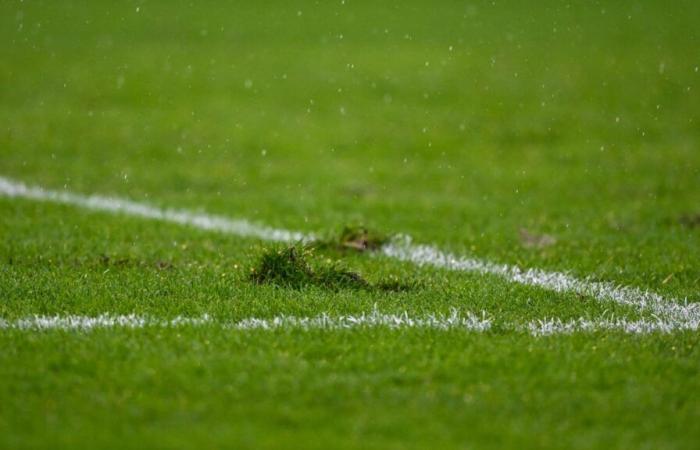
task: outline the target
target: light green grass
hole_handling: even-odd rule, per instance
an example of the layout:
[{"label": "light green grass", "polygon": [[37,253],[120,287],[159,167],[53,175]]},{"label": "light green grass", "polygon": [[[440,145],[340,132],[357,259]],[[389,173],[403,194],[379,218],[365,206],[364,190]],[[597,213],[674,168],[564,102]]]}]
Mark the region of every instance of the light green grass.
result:
[{"label": "light green grass", "polygon": [[[330,234],[349,224],[363,224],[383,234],[408,233],[417,241],[496,262],[568,272],[696,301],[700,300],[700,229],[682,225],[680,217],[700,213],[700,7],[694,2],[536,2],[319,2],[149,2],[0,1],[0,175],[53,189],[121,196],[166,207],[195,209],[294,230]],[[699,333],[635,336],[611,332],[537,338],[498,327],[548,317],[644,317],[646,313],[606,302],[507,283],[495,277],[422,268],[362,253],[328,254],[375,284],[392,276],[415,286],[407,291],[288,289],[250,283],[249,270],[268,244],[168,224],[0,197],[0,318],[13,319],[35,314],[146,314],[158,317],[210,315],[220,322],[280,315],[350,314],[378,310],[416,314],[483,311],[496,320],[494,330],[484,334],[427,330],[391,330],[241,332],[215,327],[77,332],[0,330],[0,448],[272,448],[695,448],[700,438]],[[534,249],[521,242],[520,231],[555,237],[556,244]]]}]

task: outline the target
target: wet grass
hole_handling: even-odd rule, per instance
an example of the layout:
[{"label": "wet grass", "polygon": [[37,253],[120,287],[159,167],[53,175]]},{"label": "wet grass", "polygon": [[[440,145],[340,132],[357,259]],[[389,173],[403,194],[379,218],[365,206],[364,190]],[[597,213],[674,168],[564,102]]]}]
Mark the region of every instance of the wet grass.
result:
[{"label": "wet grass", "polygon": [[544,318],[649,317],[631,307],[505,282],[497,277],[419,267],[382,257],[378,250],[388,237],[403,233],[447,251],[499,263],[556,270],[696,301],[700,291],[700,171],[699,2],[517,1],[426,2],[300,1],[237,2],[32,0],[0,2],[0,175],[53,189],[118,196],[167,208],[186,208],[322,236],[314,248],[290,248],[131,217],[93,213],[62,205],[0,198],[0,319],[39,315],[143,314],[160,318],[209,316],[224,323],[257,317],[363,314],[371,310],[420,316],[451,311],[485,313],[496,323],[488,334],[432,330],[277,331],[241,332],[216,327],[33,333],[0,329],[0,448],[398,448],[695,449],[700,439],[699,333],[633,336],[610,332],[536,338],[498,326]]}]

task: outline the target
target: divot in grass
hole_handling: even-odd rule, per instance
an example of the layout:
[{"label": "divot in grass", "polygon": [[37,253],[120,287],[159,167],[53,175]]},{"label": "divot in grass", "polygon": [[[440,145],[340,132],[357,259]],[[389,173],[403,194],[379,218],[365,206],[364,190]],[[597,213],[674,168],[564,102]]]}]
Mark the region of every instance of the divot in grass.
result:
[{"label": "divot in grass", "polygon": [[380,250],[386,244],[390,241],[390,236],[373,230],[361,225],[345,225],[337,236],[317,239],[312,245],[320,250],[330,250],[344,252],[348,251],[365,252],[371,252]]},{"label": "divot in grass", "polygon": [[314,246],[295,245],[282,248],[268,248],[263,251],[255,267],[250,269],[250,280],[257,284],[269,284],[284,288],[290,288],[297,289],[309,286],[315,286],[330,290],[351,289],[373,291],[395,292],[408,290],[413,285],[401,282],[397,279],[393,278],[373,284],[366,280],[362,275],[343,266],[341,262],[328,259],[312,265],[310,261],[314,261]]},{"label": "divot in grass", "polygon": [[[571,292],[592,297],[600,301],[610,301],[650,312],[681,329],[687,324],[700,319],[700,303],[694,303],[688,299],[669,298],[640,288],[576,277],[564,272],[548,271],[498,263],[448,252],[431,245],[413,243],[409,236],[397,235],[379,248],[377,253],[389,258],[414,264],[418,266],[430,266],[450,270],[497,276],[509,282],[538,287],[555,292]],[[120,214],[173,223],[200,229],[275,242],[313,244],[319,238],[312,233],[273,228],[253,223],[244,219],[236,219],[179,209],[165,209],[126,199],[93,195],[88,196],[64,191],[55,191],[28,185],[0,176],[0,195],[12,198],[22,198],[37,201],[71,205],[91,210]]]}]

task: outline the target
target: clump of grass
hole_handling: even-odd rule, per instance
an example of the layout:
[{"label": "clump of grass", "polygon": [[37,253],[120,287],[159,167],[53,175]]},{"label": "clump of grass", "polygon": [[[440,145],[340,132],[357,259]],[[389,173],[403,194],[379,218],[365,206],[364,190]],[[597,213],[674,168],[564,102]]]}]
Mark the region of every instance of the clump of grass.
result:
[{"label": "clump of grass", "polygon": [[687,214],[680,217],[679,222],[682,225],[688,228],[700,228],[700,212],[695,214]]},{"label": "clump of grass", "polygon": [[292,288],[298,288],[315,285],[329,289],[368,289],[372,286],[360,275],[344,268],[337,263],[327,264],[314,268],[306,261],[313,255],[313,248],[309,247],[291,246],[283,249],[269,249],[263,252],[256,266],[252,268],[250,277],[252,281],[258,284],[272,284],[283,287]]},{"label": "clump of grass", "polygon": [[360,274],[344,267],[341,263],[328,261],[312,265],[308,261],[313,258],[314,247],[291,246],[285,248],[267,249],[263,252],[255,266],[251,269],[250,280],[257,284],[272,284],[280,287],[297,289],[308,286],[317,286],[329,290],[351,289],[387,292],[403,292],[411,289],[414,285],[402,283],[397,279],[393,278],[373,284],[368,281]]},{"label": "clump of grass", "polygon": [[315,247],[325,250],[348,251],[355,251],[359,252],[372,251],[376,251],[389,241],[389,236],[369,229],[363,226],[345,226],[337,236],[333,236],[324,240],[320,240],[315,243]]},{"label": "clump of grass", "polygon": [[309,284],[314,278],[314,273],[306,261],[306,255],[307,249],[300,247],[293,246],[283,249],[270,249],[263,252],[256,266],[251,269],[250,279],[254,282],[258,284],[270,283],[286,287],[298,288]]}]

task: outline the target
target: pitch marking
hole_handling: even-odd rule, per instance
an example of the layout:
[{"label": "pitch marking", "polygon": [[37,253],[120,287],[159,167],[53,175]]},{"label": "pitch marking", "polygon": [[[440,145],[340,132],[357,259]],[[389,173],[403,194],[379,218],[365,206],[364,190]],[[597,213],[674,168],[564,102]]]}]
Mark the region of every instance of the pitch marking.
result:
[{"label": "pitch marking", "polygon": [[[551,272],[539,269],[528,269],[456,255],[429,245],[413,244],[410,238],[405,236],[385,246],[381,250],[384,255],[397,260],[410,262],[419,266],[427,265],[450,270],[495,275],[510,282],[537,287],[557,292],[572,292],[591,296],[602,301],[612,301],[653,313],[659,322],[674,328],[682,329],[694,326],[700,321],[700,304],[663,297],[658,294],[633,287],[619,286],[612,283],[581,279],[562,272]],[[317,238],[313,234],[274,228],[256,224],[244,219],[236,219],[179,209],[165,209],[126,199],[96,195],[85,195],[62,191],[47,190],[0,176],[0,195],[13,198],[20,198],[71,205],[91,210],[120,214],[174,223],[217,232],[280,242],[310,242]]]}]

